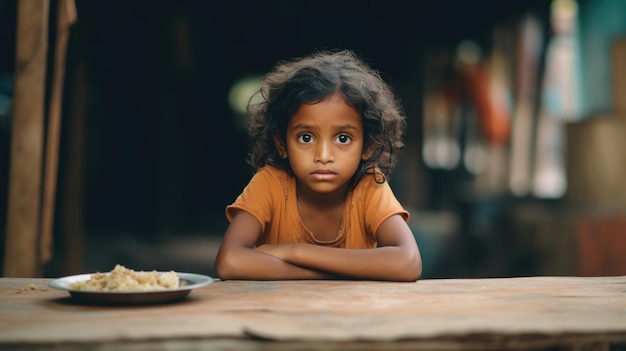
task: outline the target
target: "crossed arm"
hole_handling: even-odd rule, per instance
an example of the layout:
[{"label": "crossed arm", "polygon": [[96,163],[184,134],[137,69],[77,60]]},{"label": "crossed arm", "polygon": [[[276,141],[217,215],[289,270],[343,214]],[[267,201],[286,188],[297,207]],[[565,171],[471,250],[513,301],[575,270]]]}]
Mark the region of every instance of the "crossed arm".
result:
[{"label": "crossed arm", "polygon": [[215,262],[217,275],[222,279],[278,280],[299,279],[321,279],[346,278],[370,280],[415,281],[420,278],[422,269],[421,257],[413,235],[405,221],[398,215],[391,216],[380,225],[377,234],[379,248],[358,250],[327,247],[304,243],[267,244],[255,248],[254,246],[261,234],[261,226],[257,219],[245,211],[238,211],[234,216],[227,230]]}]

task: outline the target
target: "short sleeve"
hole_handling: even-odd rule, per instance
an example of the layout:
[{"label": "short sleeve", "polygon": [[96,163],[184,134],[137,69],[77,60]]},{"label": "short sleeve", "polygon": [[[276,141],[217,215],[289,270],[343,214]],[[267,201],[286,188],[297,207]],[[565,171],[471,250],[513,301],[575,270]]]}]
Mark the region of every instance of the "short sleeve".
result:
[{"label": "short sleeve", "polygon": [[409,212],[405,210],[395,196],[388,182],[380,183],[376,183],[371,176],[367,176],[362,179],[363,184],[363,188],[359,197],[362,202],[363,208],[365,215],[366,226],[369,232],[373,233],[374,236],[380,225],[387,219],[392,216],[397,214],[401,216],[407,223],[409,219]]},{"label": "short sleeve", "polygon": [[234,203],[226,207],[226,218],[231,222],[234,216],[237,211],[242,210],[247,212],[254,216],[261,224],[263,232],[271,218],[273,207],[273,201],[272,194],[277,192],[272,190],[276,188],[272,175],[268,172],[266,168],[261,168],[251,179],[242,192],[236,199]]}]

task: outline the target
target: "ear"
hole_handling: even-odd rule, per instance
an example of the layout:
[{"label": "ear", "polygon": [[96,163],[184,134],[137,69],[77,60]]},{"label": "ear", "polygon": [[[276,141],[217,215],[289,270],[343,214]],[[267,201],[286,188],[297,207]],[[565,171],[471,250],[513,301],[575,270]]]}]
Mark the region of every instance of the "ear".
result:
[{"label": "ear", "polygon": [[279,134],[274,134],[273,137],[274,142],[275,146],[277,149],[280,157],[284,159],[286,159],[288,155],[287,154],[286,146],[285,146],[283,141],[282,140],[278,135]]},{"label": "ear", "polygon": [[376,145],[375,143],[371,143],[368,146],[363,148],[363,150],[361,158],[364,161],[370,158],[376,147]]}]

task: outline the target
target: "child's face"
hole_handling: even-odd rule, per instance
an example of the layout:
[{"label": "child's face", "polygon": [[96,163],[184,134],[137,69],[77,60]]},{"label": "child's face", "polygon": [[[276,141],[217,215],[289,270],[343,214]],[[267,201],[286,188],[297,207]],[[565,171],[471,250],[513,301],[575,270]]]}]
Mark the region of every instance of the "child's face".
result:
[{"label": "child's face", "polygon": [[283,156],[288,158],[293,172],[300,182],[301,186],[316,193],[329,193],[344,189],[356,171],[363,156],[363,125],[360,114],[352,107],[346,103],[340,94],[335,94],[317,104],[303,104],[292,117],[287,127],[286,140],[286,149]]}]

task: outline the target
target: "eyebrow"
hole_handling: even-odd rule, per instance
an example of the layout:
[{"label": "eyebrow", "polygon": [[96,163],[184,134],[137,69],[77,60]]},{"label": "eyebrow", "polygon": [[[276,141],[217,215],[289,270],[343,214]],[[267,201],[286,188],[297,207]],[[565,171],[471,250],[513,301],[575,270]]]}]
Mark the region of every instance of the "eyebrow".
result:
[{"label": "eyebrow", "polygon": [[[341,130],[353,130],[357,131],[360,129],[356,126],[351,124],[344,124],[346,125],[341,125],[336,127],[336,129]],[[305,130],[314,128],[310,125],[306,124],[299,124],[292,127],[291,130],[297,130],[301,129]]]},{"label": "eyebrow", "polygon": [[349,124],[340,126],[339,127],[338,129],[342,130],[346,130],[346,129],[350,130],[354,130],[358,131],[360,129],[357,126]]}]

